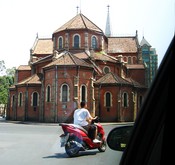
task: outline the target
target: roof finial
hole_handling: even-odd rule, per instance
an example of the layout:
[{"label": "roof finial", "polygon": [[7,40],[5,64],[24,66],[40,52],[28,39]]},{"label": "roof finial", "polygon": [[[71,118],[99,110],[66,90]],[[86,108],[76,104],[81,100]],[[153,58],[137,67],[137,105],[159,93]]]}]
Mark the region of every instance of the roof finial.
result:
[{"label": "roof finial", "polygon": [[107,5],[108,9],[108,14],[109,12],[109,7],[111,6]]},{"label": "roof finial", "polygon": [[[76,7],[77,9],[77,14],[80,13],[81,13],[81,0],[79,2],[79,6]],[[80,9],[80,11],[79,13],[78,9]]]},{"label": "roof finial", "polygon": [[143,33],[142,31],[143,35],[142,33],[144,39],[144,29],[143,27]]},{"label": "roof finial", "polygon": [[78,10],[79,6],[75,7],[77,8],[77,13],[78,15]]}]

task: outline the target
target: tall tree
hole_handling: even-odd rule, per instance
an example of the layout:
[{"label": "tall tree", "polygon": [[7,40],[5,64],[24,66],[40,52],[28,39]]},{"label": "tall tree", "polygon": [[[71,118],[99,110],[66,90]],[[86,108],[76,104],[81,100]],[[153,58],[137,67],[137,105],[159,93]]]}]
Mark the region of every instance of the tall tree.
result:
[{"label": "tall tree", "polygon": [[4,60],[1,60],[0,63],[0,75],[3,75],[5,71],[5,69],[6,69]]},{"label": "tall tree", "polygon": [[[10,86],[14,84],[14,79],[15,69],[14,67],[10,69],[8,69],[6,70],[5,63],[3,60],[1,61],[0,62],[0,104],[5,104],[6,106],[8,99],[7,101],[8,97],[8,90]],[[5,70],[6,72],[6,73],[5,75]]]}]

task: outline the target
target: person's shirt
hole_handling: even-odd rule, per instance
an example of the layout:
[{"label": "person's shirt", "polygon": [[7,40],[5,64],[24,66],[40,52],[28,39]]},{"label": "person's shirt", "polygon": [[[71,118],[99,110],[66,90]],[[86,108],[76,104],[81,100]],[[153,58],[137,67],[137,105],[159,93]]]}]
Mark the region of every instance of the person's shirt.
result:
[{"label": "person's shirt", "polygon": [[75,110],[74,115],[74,124],[82,126],[84,126],[88,125],[88,122],[86,120],[89,118],[91,118],[91,116],[88,110],[84,108],[80,108],[80,109]]}]

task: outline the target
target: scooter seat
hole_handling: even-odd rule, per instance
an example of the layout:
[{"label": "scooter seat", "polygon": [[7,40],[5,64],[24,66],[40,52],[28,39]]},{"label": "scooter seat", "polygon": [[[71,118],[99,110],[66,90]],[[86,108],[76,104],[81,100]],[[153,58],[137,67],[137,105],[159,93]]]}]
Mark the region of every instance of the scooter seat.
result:
[{"label": "scooter seat", "polygon": [[86,131],[82,126],[74,124],[70,124],[73,126],[76,128],[77,128],[83,131],[88,135],[87,129]]},{"label": "scooter seat", "polygon": [[88,136],[88,131],[83,128],[82,126],[74,124],[62,123],[58,124],[61,126],[62,125],[69,125],[81,130],[87,134]]}]

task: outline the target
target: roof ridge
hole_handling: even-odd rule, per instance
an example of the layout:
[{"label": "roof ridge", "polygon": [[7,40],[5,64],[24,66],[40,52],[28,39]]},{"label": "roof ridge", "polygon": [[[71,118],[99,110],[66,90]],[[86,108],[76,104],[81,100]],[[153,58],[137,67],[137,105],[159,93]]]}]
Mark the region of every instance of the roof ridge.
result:
[{"label": "roof ridge", "polygon": [[34,74],[29,77],[28,77],[21,81],[17,83],[17,85],[22,84],[27,84],[33,77],[38,76],[36,73]]},{"label": "roof ridge", "polygon": [[80,15],[80,16],[86,29],[87,29],[87,27],[83,18],[84,17],[87,19],[81,12]]},{"label": "roof ridge", "polygon": [[[102,29],[101,29],[94,23],[84,15],[81,13],[78,14],[71,19],[56,30],[53,32],[55,33],[66,30],[67,29],[89,29],[95,31],[99,31],[97,32],[103,33]],[[79,25],[75,27],[75,24],[78,24]],[[76,20],[80,21],[77,23]]]},{"label": "roof ridge", "polygon": [[[88,29],[88,28],[85,23],[83,18],[84,17],[86,19],[98,29],[102,32],[103,32],[103,30],[97,26],[97,25],[84,15],[81,13],[80,13],[84,23],[86,28]],[[83,17],[82,17],[82,16],[83,16]]]},{"label": "roof ridge", "polygon": [[129,83],[130,85],[130,82],[126,79],[122,77],[118,76],[118,75],[111,72],[111,73],[116,81],[120,83],[122,82],[118,79],[122,79],[124,82],[125,83]]},{"label": "roof ridge", "polygon": [[[67,52],[70,57],[75,64],[78,65],[73,57],[73,54],[69,53],[71,52]],[[79,59],[78,56],[77,58]],[[75,57],[76,56],[74,56],[74,57]]]}]

